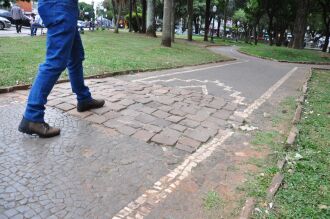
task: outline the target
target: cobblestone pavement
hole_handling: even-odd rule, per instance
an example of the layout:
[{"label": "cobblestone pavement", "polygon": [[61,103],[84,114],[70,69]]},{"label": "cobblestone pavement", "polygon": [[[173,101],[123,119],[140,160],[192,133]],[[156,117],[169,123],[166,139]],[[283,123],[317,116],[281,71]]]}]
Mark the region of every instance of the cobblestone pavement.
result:
[{"label": "cobblestone pavement", "polygon": [[86,120],[97,124],[101,124],[113,133],[120,133],[140,140],[147,143],[152,143],[164,146],[174,146],[178,149],[193,153],[202,144],[208,141],[218,133],[219,129],[222,130],[231,126],[228,120],[234,120],[235,118],[231,116],[239,104],[233,103],[234,97],[232,100],[206,95],[199,91],[195,91],[165,87],[161,85],[139,83],[122,81],[114,78],[102,79],[90,80],[88,83],[92,93],[96,94],[98,98],[102,98],[106,100],[105,107],[81,114],[78,114],[75,108],[75,98],[71,93],[71,89],[69,84],[61,84],[56,87],[49,99],[48,105],[57,108],[66,112],[70,115],[82,117]]},{"label": "cobblestone pavement", "polygon": [[55,87],[49,98],[46,120],[51,124],[62,128],[61,136],[51,139],[41,139],[20,134],[17,129],[24,107],[27,91],[20,91],[0,96],[1,121],[0,148],[0,218],[109,218],[126,206],[129,201],[137,198],[155,182],[177,166],[187,155],[196,151],[200,146],[231,126],[233,113],[238,106],[230,96],[226,99],[203,94],[199,91],[172,88],[156,85],[123,81],[113,78],[91,80],[87,82],[95,96],[106,100],[106,107],[78,114],[75,108],[76,102],[68,83],[60,84]]}]

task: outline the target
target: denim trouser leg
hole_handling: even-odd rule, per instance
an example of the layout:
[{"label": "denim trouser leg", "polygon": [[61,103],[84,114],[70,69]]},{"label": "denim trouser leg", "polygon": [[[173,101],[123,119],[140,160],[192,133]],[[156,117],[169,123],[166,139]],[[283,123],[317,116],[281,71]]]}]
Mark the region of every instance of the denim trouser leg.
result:
[{"label": "denim trouser leg", "polygon": [[84,59],[84,50],[81,39],[78,29],[76,29],[75,34],[74,42],[72,48],[69,60],[67,66],[69,74],[72,90],[77,96],[77,98],[78,102],[83,101],[89,100],[92,98],[88,87],[84,85],[83,68],[82,63]]},{"label": "denim trouser leg", "polygon": [[[48,29],[47,34],[47,49],[45,62],[39,66],[39,71],[31,89],[28,100],[26,110],[24,114],[25,119],[35,122],[44,122],[44,114],[47,98],[53,87],[62,72],[68,66],[69,68],[71,83],[75,92],[81,100],[91,98],[88,89],[83,82],[83,75],[82,64],[83,50],[80,38],[77,34],[77,24],[78,10],[77,1],[59,0],[57,1],[40,1],[38,10],[40,15],[43,20],[45,25]],[[78,46],[81,45],[81,49],[77,51]]]}]

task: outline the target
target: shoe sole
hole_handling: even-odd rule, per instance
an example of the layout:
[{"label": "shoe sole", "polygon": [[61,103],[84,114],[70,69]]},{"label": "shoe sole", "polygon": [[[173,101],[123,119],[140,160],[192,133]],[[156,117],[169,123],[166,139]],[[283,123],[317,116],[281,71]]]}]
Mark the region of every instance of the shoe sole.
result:
[{"label": "shoe sole", "polygon": [[25,128],[19,127],[18,130],[19,132],[30,135],[36,135],[40,137],[41,138],[50,138],[60,135],[60,131],[59,133],[55,133],[51,135],[46,135],[40,134],[30,131],[26,130]]}]

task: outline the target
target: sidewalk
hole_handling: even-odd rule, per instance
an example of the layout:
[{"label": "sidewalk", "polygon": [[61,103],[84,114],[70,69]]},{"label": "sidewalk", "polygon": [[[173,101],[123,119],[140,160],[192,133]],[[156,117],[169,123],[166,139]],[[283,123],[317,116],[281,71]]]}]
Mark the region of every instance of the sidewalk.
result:
[{"label": "sidewalk", "polygon": [[[0,30],[0,37],[23,37],[30,36],[31,38],[31,31],[29,27],[22,27],[22,32],[18,34],[16,31],[15,25],[11,25],[13,26],[9,29]],[[37,35],[38,36],[40,36],[41,32],[40,28],[38,28]],[[45,32],[46,34],[47,30],[45,27],[43,30],[44,34]]]},{"label": "sidewalk", "polygon": [[[0,106],[1,110],[0,119],[1,123],[0,148],[0,218],[59,218],[110,218],[126,206],[129,201],[137,199],[160,178],[173,170],[190,154],[215,137],[220,138],[231,125],[230,118],[237,107],[231,100],[205,95],[201,92],[172,88],[156,85],[122,81],[114,78],[87,80],[95,98],[103,98],[107,101],[105,107],[78,115],[75,106],[76,102],[69,83],[56,85],[49,99],[46,120],[52,124],[62,128],[62,136],[51,139],[41,139],[23,135],[16,131],[24,108],[27,91],[19,91],[0,96]],[[141,209],[130,211],[131,216],[140,214]],[[206,155],[202,153],[197,160]]]}]

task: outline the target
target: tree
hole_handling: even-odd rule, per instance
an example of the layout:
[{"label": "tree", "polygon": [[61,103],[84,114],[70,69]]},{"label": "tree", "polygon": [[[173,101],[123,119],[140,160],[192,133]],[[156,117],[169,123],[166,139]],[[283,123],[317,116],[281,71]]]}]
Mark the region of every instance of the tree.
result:
[{"label": "tree", "polygon": [[147,7],[147,1],[145,0],[141,0],[142,6],[142,33],[146,33],[146,25],[147,27],[146,23],[146,19]]},{"label": "tree", "polygon": [[236,11],[235,12],[233,16],[233,20],[236,22],[240,21],[240,26],[242,26],[244,30],[245,36],[245,42],[248,42],[249,37],[248,26],[248,21],[245,11],[242,9],[240,9]]},{"label": "tree", "polygon": [[310,0],[297,0],[296,3],[298,7],[295,21],[293,34],[294,38],[293,44],[293,48],[298,49],[303,49],[304,47],[304,40],[307,24],[307,19],[309,10]]},{"label": "tree", "polygon": [[80,17],[80,19],[86,20],[85,19],[89,20],[95,17],[93,6],[84,2],[79,2],[78,5],[80,11],[83,12]]},{"label": "tree", "polygon": [[225,39],[227,35],[226,33],[227,29],[226,31],[227,27],[227,21],[228,7],[229,0],[225,0],[224,5],[224,13],[223,11],[224,15],[224,37]]},{"label": "tree", "polygon": [[258,42],[257,26],[258,27],[260,20],[264,12],[263,9],[262,4],[262,0],[250,0],[247,2],[246,9],[247,10],[245,10],[248,16],[249,20],[251,20],[253,25],[254,41],[256,46]]},{"label": "tree", "polygon": [[122,9],[126,3],[126,0],[114,0],[115,5],[118,9],[117,13],[117,17],[115,29],[114,33],[119,33],[119,23],[121,15]]},{"label": "tree", "polygon": [[193,25],[193,0],[189,0],[187,1],[188,15],[188,41],[192,41]]},{"label": "tree", "polygon": [[154,12],[155,14],[155,0],[148,0],[147,3],[147,30],[146,32],[148,36],[156,37],[155,17]]},{"label": "tree", "polygon": [[[330,12],[329,8],[330,2],[329,0],[318,0],[319,5],[321,6],[322,16],[323,23],[324,27],[324,31],[326,38],[325,36],[325,41],[322,48],[322,51],[325,52],[327,51],[327,48],[329,44],[330,30]],[[330,54],[330,50],[329,48],[329,52]]]},{"label": "tree", "polygon": [[206,0],[205,15],[205,26],[204,41],[208,41],[209,28],[210,24],[210,8],[211,0]]},{"label": "tree", "polygon": [[162,40],[161,44],[166,47],[171,47],[171,12],[173,1],[171,0],[164,0],[163,21],[162,36]]}]

